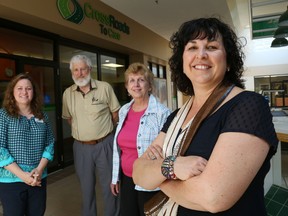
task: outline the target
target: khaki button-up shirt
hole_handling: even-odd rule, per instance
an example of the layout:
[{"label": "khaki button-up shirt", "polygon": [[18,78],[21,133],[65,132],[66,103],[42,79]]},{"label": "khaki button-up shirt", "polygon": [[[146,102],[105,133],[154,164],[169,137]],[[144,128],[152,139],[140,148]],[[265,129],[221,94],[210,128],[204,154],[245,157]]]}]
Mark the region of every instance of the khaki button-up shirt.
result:
[{"label": "khaki button-up shirt", "polygon": [[71,124],[72,134],[73,138],[78,140],[85,141],[96,140],[101,138],[105,136],[110,133],[113,129],[112,113],[118,111],[120,107],[118,100],[111,85],[106,82],[91,79],[91,90],[87,94],[83,95],[83,93],[77,90],[77,85],[73,85],[66,89],[63,95],[63,99],[62,116],[63,119],[71,119]]}]

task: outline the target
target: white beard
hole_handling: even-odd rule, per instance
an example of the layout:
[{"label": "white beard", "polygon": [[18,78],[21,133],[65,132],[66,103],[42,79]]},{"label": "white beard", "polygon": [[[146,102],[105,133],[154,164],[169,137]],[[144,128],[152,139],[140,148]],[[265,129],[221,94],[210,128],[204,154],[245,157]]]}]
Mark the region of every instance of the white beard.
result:
[{"label": "white beard", "polygon": [[88,85],[89,81],[90,83],[91,77],[90,72],[86,77],[82,78],[80,78],[76,79],[73,75],[72,78],[73,80],[76,85],[80,87],[84,87],[84,86]]}]

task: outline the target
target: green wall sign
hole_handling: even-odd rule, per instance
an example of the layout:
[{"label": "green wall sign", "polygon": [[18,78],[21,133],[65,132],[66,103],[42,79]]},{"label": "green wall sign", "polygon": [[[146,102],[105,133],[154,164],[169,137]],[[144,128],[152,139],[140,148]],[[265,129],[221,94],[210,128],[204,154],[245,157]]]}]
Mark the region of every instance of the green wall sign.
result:
[{"label": "green wall sign", "polygon": [[57,6],[58,10],[63,18],[68,21],[72,22],[76,24],[81,24],[85,17],[92,19],[98,22],[99,24],[100,33],[111,38],[118,40],[120,40],[121,37],[120,32],[124,33],[128,35],[130,34],[130,29],[128,25],[124,22],[122,22],[118,20],[112,15],[108,15],[101,12],[92,7],[92,5],[88,3],[84,3],[84,4],[83,8],[77,1],[78,0],[57,0]]}]

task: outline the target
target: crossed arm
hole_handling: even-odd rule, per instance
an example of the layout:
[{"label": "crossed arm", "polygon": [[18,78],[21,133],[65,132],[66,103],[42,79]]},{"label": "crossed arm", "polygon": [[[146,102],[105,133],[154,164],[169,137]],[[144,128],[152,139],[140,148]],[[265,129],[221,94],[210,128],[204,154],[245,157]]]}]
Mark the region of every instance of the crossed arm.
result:
[{"label": "crossed arm", "polygon": [[[133,169],[133,178],[136,184],[148,189],[152,189],[158,187],[168,196],[182,206],[188,208],[202,211],[217,212],[226,210],[232,207],[241,197],[259,170],[265,159],[269,150],[269,145],[263,140],[253,135],[242,133],[229,132],[221,134],[209,159],[206,165],[202,158],[198,157],[191,158],[191,156],[177,158],[174,164],[174,173],[182,179],[180,180],[166,180],[161,171],[161,166],[163,159],[158,156],[156,160],[149,160],[149,152],[151,155],[151,148],[148,149],[146,153],[135,161]],[[160,133],[151,146],[162,146],[165,137],[164,133]],[[198,171],[200,172],[195,172],[195,166]]]}]

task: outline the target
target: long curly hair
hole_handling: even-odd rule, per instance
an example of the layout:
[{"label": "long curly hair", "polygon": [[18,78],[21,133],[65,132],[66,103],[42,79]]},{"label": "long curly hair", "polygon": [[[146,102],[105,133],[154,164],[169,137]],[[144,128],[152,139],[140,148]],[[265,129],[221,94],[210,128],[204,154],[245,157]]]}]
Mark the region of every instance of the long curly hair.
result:
[{"label": "long curly hair", "polygon": [[3,108],[5,108],[8,114],[16,118],[20,117],[19,116],[19,108],[17,105],[14,95],[14,89],[17,83],[21,80],[26,79],[30,81],[32,85],[33,91],[33,96],[32,100],[30,104],[31,111],[34,116],[39,119],[43,119],[44,115],[42,111],[43,101],[43,97],[38,87],[31,77],[28,73],[21,73],[14,77],[9,83],[6,89],[3,102]]},{"label": "long curly hair", "polygon": [[224,47],[226,52],[226,59],[228,68],[230,69],[229,72],[226,71],[224,78],[222,82],[224,85],[233,84],[239,87],[244,88],[243,80],[241,78],[244,71],[243,62],[245,56],[242,50],[242,46],[243,47],[235,33],[228,25],[216,18],[201,18],[192,20],[186,22],[181,25],[178,31],[171,36],[169,45],[172,50],[172,55],[169,60],[169,64],[171,72],[171,79],[176,85],[179,91],[186,95],[194,95],[194,91],[192,83],[184,73],[183,70],[183,61],[182,57],[185,47],[189,41],[196,39],[205,39],[212,40],[216,38],[220,35],[222,36],[223,40]]}]

